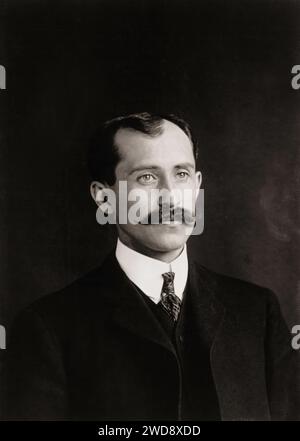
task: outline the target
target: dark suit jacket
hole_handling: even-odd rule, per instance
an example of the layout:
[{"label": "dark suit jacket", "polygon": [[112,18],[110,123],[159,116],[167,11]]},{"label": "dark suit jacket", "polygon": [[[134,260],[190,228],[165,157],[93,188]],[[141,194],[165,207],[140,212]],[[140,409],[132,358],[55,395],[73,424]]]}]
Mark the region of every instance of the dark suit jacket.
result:
[{"label": "dark suit jacket", "polygon": [[[169,420],[182,418],[173,404],[177,402],[181,385],[176,353],[174,347],[140,294],[136,291],[119,266],[112,253],[100,268],[95,269],[59,292],[45,296],[26,308],[17,319],[8,342],[5,370],[5,385],[4,419],[28,419],[55,420],[59,419],[118,420]],[[190,295],[195,315],[209,348],[210,365],[222,420],[278,420],[295,418],[294,408],[296,397],[291,396],[292,383],[295,376],[295,352],[291,348],[291,337],[282,317],[277,299],[271,291],[246,282],[218,274],[190,261],[189,266]],[[168,375],[162,375],[162,367]],[[198,350],[195,342],[194,351]]]}]

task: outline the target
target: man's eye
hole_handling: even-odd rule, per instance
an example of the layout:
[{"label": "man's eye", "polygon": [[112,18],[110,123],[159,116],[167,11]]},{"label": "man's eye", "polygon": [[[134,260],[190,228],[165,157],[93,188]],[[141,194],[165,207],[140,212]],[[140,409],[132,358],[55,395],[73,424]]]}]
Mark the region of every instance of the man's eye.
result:
[{"label": "man's eye", "polygon": [[151,174],[148,173],[143,175],[138,178],[138,181],[142,183],[152,183],[155,179],[155,177]]},{"label": "man's eye", "polygon": [[177,173],[177,175],[180,179],[184,179],[188,177],[189,175],[189,173],[185,171],[181,171]]}]

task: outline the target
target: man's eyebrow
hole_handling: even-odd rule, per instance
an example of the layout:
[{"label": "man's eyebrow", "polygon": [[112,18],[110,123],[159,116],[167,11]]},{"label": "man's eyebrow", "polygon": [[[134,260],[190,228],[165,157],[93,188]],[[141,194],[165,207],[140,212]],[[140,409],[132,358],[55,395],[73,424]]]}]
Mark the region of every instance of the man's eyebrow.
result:
[{"label": "man's eyebrow", "polygon": [[144,170],[159,170],[160,168],[160,167],[152,165],[150,165],[144,164],[146,165],[142,165],[138,167],[136,167],[130,171],[129,175],[134,173],[135,172],[141,171]]},{"label": "man's eyebrow", "polygon": [[194,163],[186,162],[184,163],[182,163],[175,166],[175,168],[180,169],[180,168],[184,168],[195,169],[195,165]]}]

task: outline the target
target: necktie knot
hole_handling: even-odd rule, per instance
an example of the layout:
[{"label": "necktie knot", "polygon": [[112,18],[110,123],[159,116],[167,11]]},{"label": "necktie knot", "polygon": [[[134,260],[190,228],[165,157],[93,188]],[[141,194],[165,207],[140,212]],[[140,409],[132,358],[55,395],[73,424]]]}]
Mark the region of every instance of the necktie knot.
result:
[{"label": "necktie knot", "polygon": [[168,314],[168,315],[172,317],[173,321],[177,321],[180,312],[181,300],[176,296],[174,287],[174,283],[175,273],[170,271],[162,274],[164,280],[162,289],[161,294],[161,299],[160,303],[163,308]]},{"label": "necktie knot", "polygon": [[168,287],[168,289],[172,288],[172,285],[174,288],[174,281],[175,273],[170,271],[170,272],[163,273],[162,276],[164,280],[164,283],[163,288],[166,287]]}]

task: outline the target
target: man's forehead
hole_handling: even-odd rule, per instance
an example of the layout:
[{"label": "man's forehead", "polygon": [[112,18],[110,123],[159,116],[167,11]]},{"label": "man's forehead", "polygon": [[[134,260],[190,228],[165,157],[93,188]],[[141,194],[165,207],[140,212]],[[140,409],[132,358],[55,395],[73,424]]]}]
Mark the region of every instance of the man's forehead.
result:
[{"label": "man's forehead", "polygon": [[170,121],[164,120],[162,127],[162,133],[155,136],[151,136],[130,128],[120,128],[115,135],[114,142],[119,152],[120,156],[124,159],[129,156],[135,155],[147,151],[150,153],[156,153],[157,149],[176,150],[183,153],[187,151],[192,153],[192,145],[190,139],[182,129]]}]

